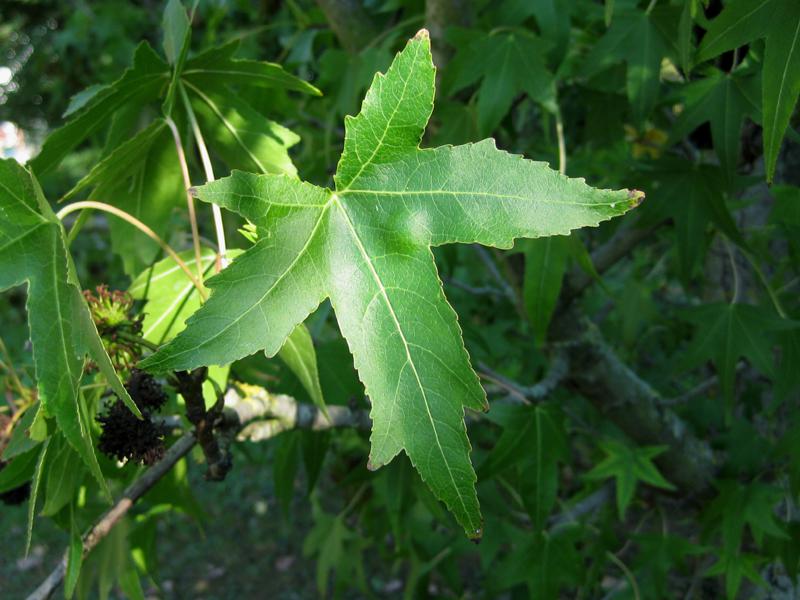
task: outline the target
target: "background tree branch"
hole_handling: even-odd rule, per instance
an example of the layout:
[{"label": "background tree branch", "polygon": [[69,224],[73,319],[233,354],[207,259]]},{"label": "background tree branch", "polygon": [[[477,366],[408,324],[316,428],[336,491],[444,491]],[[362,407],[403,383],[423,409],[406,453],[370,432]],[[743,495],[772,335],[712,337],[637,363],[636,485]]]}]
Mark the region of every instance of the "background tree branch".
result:
[{"label": "background tree branch", "polygon": [[343,48],[352,53],[356,53],[379,33],[377,28],[359,0],[317,0],[317,4],[323,12],[330,26]]},{"label": "background tree branch", "polygon": [[433,41],[432,50],[435,64],[441,69],[445,66],[451,56],[452,52],[445,40],[445,32],[447,27],[454,26],[468,26],[472,19],[471,3],[467,0],[427,0],[425,6],[425,24]]},{"label": "background tree branch", "polygon": [[[255,441],[263,441],[290,429],[308,429],[317,431],[338,427],[351,427],[367,430],[371,427],[368,412],[340,406],[327,407],[331,419],[326,418],[316,406],[299,403],[290,396],[272,394],[258,386],[242,385],[239,392],[232,388],[225,394],[225,407],[221,426],[222,434],[241,432],[240,438]],[[194,433],[190,432],[183,435],[169,448],[162,459],[149,468],[123,492],[120,498],[89,530],[83,537],[83,558],[100,543],[140,499],[185,456],[189,453],[198,441]],[[67,561],[66,553],[61,561],[33,593],[28,596],[28,600],[47,600],[62,582],[66,573]]]},{"label": "background tree branch", "polygon": [[701,492],[708,488],[714,474],[714,456],[709,445],[695,436],[685,423],[664,401],[660,394],[623,362],[606,342],[596,326],[570,312],[559,319],[556,327],[562,334],[569,332],[566,344],[571,367],[564,384],[580,393],[589,400],[608,418],[637,443],[652,445],[666,445],[669,449],[656,460],[668,479],[688,492]]}]

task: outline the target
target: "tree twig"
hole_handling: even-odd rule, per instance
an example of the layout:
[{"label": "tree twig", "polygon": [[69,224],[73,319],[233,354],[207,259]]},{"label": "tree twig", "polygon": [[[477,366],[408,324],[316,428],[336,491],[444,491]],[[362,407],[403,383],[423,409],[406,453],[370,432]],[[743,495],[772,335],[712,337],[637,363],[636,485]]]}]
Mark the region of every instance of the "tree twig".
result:
[{"label": "tree twig", "polygon": [[[125,490],[115,505],[101,517],[99,521],[83,536],[83,557],[87,556],[92,549],[100,543],[129,511],[138,499],[148,492],[161,478],[167,474],[178,461],[190,451],[197,441],[192,433],[187,433],[169,448],[162,459],[151,467]],[[67,559],[66,554],[55,568],[33,593],[28,596],[28,600],[47,600],[63,580],[67,565]]]},{"label": "tree twig", "polygon": [[668,450],[656,459],[668,479],[683,489],[693,492],[701,492],[707,489],[714,475],[715,461],[710,446],[695,435],[681,418],[665,405],[660,394],[623,362],[607,344],[596,326],[570,312],[559,318],[554,325],[562,339],[571,340],[570,344],[564,344],[571,367],[565,379],[565,384],[577,391],[595,405],[608,418],[637,443],[666,445]]},{"label": "tree twig", "polygon": [[575,522],[581,517],[587,514],[598,510],[612,499],[614,494],[613,484],[608,482],[594,492],[577,502],[572,506],[564,509],[561,513],[551,516],[548,521],[548,525],[552,529],[571,523]]},{"label": "tree twig", "polygon": [[479,375],[493,382],[507,390],[515,397],[519,399],[524,403],[528,403],[528,399],[541,400],[550,395],[567,375],[569,368],[568,360],[565,352],[557,351],[551,359],[549,367],[543,378],[535,384],[530,386],[524,386],[498,373],[482,362],[478,364],[480,370]]},{"label": "tree twig", "polygon": [[[242,385],[239,391],[232,388],[225,394],[224,427],[230,431],[241,431],[243,436],[251,423],[250,434],[243,437],[252,441],[264,440],[289,429],[323,430],[335,427],[351,427],[368,430],[370,422],[367,412],[339,406],[328,407],[330,418],[329,422],[315,406],[298,403],[289,396],[272,394],[258,386]],[[150,490],[184,456],[193,448],[197,441],[194,433],[186,433],[168,449],[163,458],[151,467],[125,490],[116,504],[99,519],[83,537],[83,554],[84,558],[99,543],[130,510],[136,502]],[[66,571],[67,559],[65,555],[56,567],[32,594],[28,596],[28,600],[47,600],[62,582]],[[280,426],[268,429],[256,427],[259,420],[269,423],[279,423]]]},{"label": "tree twig", "polygon": [[343,48],[352,53],[356,53],[380,32],[377,28],[359,0],[317,0],[317,4],[322,10],[330,26]]},{"label": "tree twig", "polygon": [[[597,273],[601,274],[608,270],[624,257],[640,243],[651,236],[663,223],[659,223],[651,227],[639,228],[626,228],[618,230],[607,242],[597,248],[591,255],[592,263]],[[560,297],[562,307],[569,305],[573,299],[580,295],[594,281],[593,277],[581,269],[575,269],[566,278]]]}]

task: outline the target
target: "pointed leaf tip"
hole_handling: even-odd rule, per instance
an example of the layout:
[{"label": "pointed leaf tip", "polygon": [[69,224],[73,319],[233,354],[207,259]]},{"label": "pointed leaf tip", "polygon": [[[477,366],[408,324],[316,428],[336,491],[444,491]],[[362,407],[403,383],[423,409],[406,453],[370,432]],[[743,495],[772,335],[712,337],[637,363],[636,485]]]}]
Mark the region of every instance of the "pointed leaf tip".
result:
[{"label": "pointed leaf tip", "polygon": [[639,190],[628,190],[628,196],[632,202],[631,203],[632,207],[636,207],[640,205],[644,201],[645,197],[645,193]]},{"label": "pointed leaf tip", "polygon": [[418,31],[415,35],[413,39],[416,40],[430,40],[430,35],[428,30],[424,28]]}]

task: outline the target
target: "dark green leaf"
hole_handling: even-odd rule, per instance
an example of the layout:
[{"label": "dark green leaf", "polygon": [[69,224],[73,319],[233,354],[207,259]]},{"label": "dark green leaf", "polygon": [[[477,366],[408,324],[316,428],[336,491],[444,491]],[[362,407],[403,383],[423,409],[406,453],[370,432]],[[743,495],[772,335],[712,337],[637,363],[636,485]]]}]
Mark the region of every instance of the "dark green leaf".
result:
[{"label": "dark green leaf", "polygon": [[607,456],[586,475],[587,479],[601,480],[614,477],[616,484],[616,499],[620,519],[624,520],[626,511],[632,500],[639,482],[663,489],[674,490],[674,486],[664,478],[653,463],[652,459],[663,453],[667,448],[662,446],[638,447],[631,447],[624,443],[609,439],[598,443]]},{"label": "dark green leaf", "polygon": [[182,79],[205,91],[222,92],[227,85],[253,86],[260,88],[274,88],[294,90],[315,95],[322,95],[316,87],[284,71],[280,65],[267,62],[232,58],[238,47],[238,42],[233,42],[223,46],[206,51],[186,61],[182,73]]},{"label": "dark green leaf", "polygon": [[660,81],[661,58],[667,53],[667,45],[660,31],[653,22],[651,15],[638,11],[625,10],[616,14],[609,29],[592,50],[582,68],[582,72],[587,78],[595,75],[621,61],[627,62],[626,89],[635,121],[641,122],[649,115],[657,100]]},{"label": "dark green leaf", "polygon": [[699,326],[693,342],[682,355],[678,363],[679,370],[696,366],[708,360],[713,361],[719,376],[728,414],[733,408],[736,364],[741,357],[745,357],[762,373],[771,378],[775,376],[775,369],[770,332],[790,329],[796,327],[795,323],[781,319],[765,309],[757,306],[735,303],[731,304],[717,303],[693,308],[686,312],[686,317]]},{"label": "dark green leaf", "polygon": [[555,111],[555,91],[553,80],[544,63],[544,53],[547,46],[528,32],[516,32],[478,36],[459,52],[448,68],[445,82],[450,94],[454,94],[477,81],[481,81],[477,95],[477,105],[479,130],[482,135],[490,134],[505,116],[509,110],[515,97],[525,92],[534,100],[541,103],[551,111]]},{"label": "dark green leaf", "polygon": [[80,464],[78,455],[61,435],[57,433],[51,440],[45,469],[46,473],[45,486],[45,502],[40,514],[50,516],[54,515],[70,502],[83,479],[84,471]]},{"label": "dark green leaf", "polygon": [[75,509],[73,504],[70,508],[70,531],[69,544],[67,552],[67,565],[64,576],[64,592],[65,596],[68,600],[73,596],[79,577],[83,560],[83,541],[77,525],[74,513]]},{"label": "dark green leaf", "polygon": [[[117,167],[111,168],[97,182],[95,193],[97,198],[104,199],[138,219],[148,226],[158,235],[164,238],[170,229],[170,214],[179,206],[185,210],[185,192],[177,153],[169,128],[154,125],[149,128],[150,147],[147,153],[138,155],[137,166],[117,176],[113,176]],[[122,258],[125,272],[133,277],[140,272],[156,258],[161,250],[157,243],[127,222],[115,217],[110,217],[112,248]]]},{"label": "dark green leaf", "polygon": [[772,181],[783,137],[800,95],[800,4],[795,0],[776,0],[778,18],[776,18],[767,35],[763,69],[763,125],[765,165],[767,181]]},{"label": "dark green leaf", "polygon": [[561,288],[562,281],[566,268],[567,257],[570,250],[570,241],[566,238],[556,236],[529,241],[525,247],[524,298],[526,309],[538,343],[542,344],[546,340],[547,329],[557,303]]},{"label": "dark green leaf", "polygon": [[68,200],[86,188],[117,183],[122,179],[127,179],[131,172],[138,171],[147,160],[147,156],[155,142],[167,132],[167,125],[162,119],[157,119],[126,142],[120,145],[93,167],[89,173],[79,180],[73,188],[63,197],[62,201]]},{"label": "dark green leaf", "polygon": [[299,137],[288,129],[266,118],[251,107],[236,94],[226,88],[221,88],[222,92],[216,94],[208,93],[187,83],[186,86],[193,98],[192,105],[205,136],[212,151],[219,155],[230,168],[262,173],[283,173],[295,176],[296,170],[288,154],[288,149],[299,141]]},{"label": "dark green leaf", "polygon": [[710,122],[714,146],[721,165],[728,175],[733,173],[738,165],[740,153],[741,127],[745,116],[753,116],[758,113],[758,107],[752,105],[750,100],[758,84],[758,77],[748,72],[739,71],[727,74],[714,69],[709,75],[690,84],[684,90],[686,105],[670,132],[670,139],[673,143],[687,136],[696,128],[704,122]]},{"label": "dark green leaf", "polygon": [[700,45],[696,61],[703,62],[724,52],[744,45],[762,37],[769,32],[776,11],[781,0],[733,0],[726,3],[723,11],[713,20]]},{"label": "dark green leaf", "polygon": [[[21,486],[32,479],[34,473],[41,449],[35,448],[17,456],[9,462],[7,462],[0,472],[0,494]],[[8,458],[3,455],[3,459]]]},{"label": "dark green leaf", "polygon": [[163,45],[167,61],[172,65],[176,64],[184,48],[186,39],[190,32],[190,23],[185,9],[180,0],[169,0],[166,5],[163,17]]}]

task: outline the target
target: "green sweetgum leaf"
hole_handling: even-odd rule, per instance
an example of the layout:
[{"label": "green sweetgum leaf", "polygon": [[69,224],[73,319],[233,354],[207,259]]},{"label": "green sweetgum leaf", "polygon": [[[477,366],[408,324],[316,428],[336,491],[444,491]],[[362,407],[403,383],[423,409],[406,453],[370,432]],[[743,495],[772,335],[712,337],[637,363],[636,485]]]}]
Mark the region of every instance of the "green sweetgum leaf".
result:
[{"label": "green sweetgum leaf", "polygon": [[[106,126],[115,114],[125,111],[137,112],[160,99],[167,115],[172,112],[179,86],[185,85],[191,97],[194,90],[203,90],[206,94],[225,93],[230,85],[248,87],[287,89],[315,95],[321,95],[316,87],[284,71],[280,65],[262,61],[234,59],[239,44],[236,40],[188,58],[190,29],[179,22],[179,13],[184,10],[177,1],[170,3],[165,20],[165,27],[172,31],[165,32],[165,48],[170,64],[164,61],[147,42],[142,42],[136,49],[131,67],[125,71],[119,79],[107,86],[95,86],[78,94],[71,102],[65,115],[71,117],[67,123],[48,136],[39,154],[30,163],[36,173],[40,175],[53,168],[80,143]],[[184,36],[179,46],[177,37],[182,30]]]},{"label": "green sweetgum leaf", "polygon": [[576,526],[571,525],[548,532],[528,533],[524,536],[514,535],[519,538],[512,551],[498,561],[489,572],[486,586],[498,596],[500,590],[510,589],[524,583],[528,590],[528,598],[559,598],[568,589],[574,589],[584,575],[577,546],[577,542],[580,531]]},{"label": "green sweetgum leaf", "polygon": [[403,449],[435,495],[445,503],[470,536],[480,536],[482,527],[464,422],[464,408],[486,409],[486,398],[464,347],[456,315],[445,299],[430,247],[447,243],[477,243],[509,249],[515,238],[563,234],[622,214],[640,202],[642,192],[595,190],[578,179],[569,179],[538,163],[498,150],[493,141],[420,150],[419,144],[433,107],[434,73],[427,31],[422,31],[398,54],[386,74],[377,74],[357,117],[346,117],[345,146],[335,176],[335,190],[325,189],[282,175],[237,173],[198,189],[198,197],[241,214],[258,227],[259,241],[208,283],[214,294],[179,336],[141,364],[143,368],[159,371],[227,363],[261,350],[275,355],[289,335],[325,298],[329,298],[372,404],[371,469],[386,464]]},{"label": "green sweetgum leaf", "polygon": [[185,62],[181,75],[182,79],[203,90],[216,91],[224,88],[228,85],[241,85],[262,88],[274,88],[292,90],[319,96],[321,94],[316,87],[284,71],[280,65],[268,62],[245,59],[235,59],[233,56],[240,44],[237,40],[203,52]]},{"label": "green sweetgum leaf", "polygon": [[741,142],[741,127],[745,116],[755,117],[761,108],[753,103],[758,97],[759,78],[751,72],[740,69],[733,73],[727,73],[714,69],[705,77],[689,84],[684,88],[685,108],[670,130],[670,140],[674,143],[687,136],[705,121],[710,123],[714,147],[723,169],[730,173],[734,172],[738,164]]},{"label": "green sweetgum leaf", "polygon": [[721,53],[744,45],[761,38],[766,38],[763,66],[763,83],[762,88],[765,168],[768,182],[773,177],[781,144],[800,93],[800,5],[794,0],[736,0],[726,3],[724,10],[712,22],[698,50],[697,62],[713,58]]},{"label": "green sweetgum leaf", "polygon": [[772,349],[776,332],[797,329],[797,322],[782,319],[763,307],[738,303],[713,303],[688,309],[685,314],[688,319],[697,325],[697,331],[691,344],[683,354],[677,365],[679,370],[697,366],[708,360],[712,361],[718,373],[726,406],[726,419],[730,419],[734,401],[736,366],[739,359],[745,356],[755,368],[771,379],[775,379],[775,360]]},{"label": "green sweetgum leaf", "polygon": [[791,0],[785,0],[778,5],[777,14],[781,17],[776,19],[766,39],[763,73],[763,114],[765,166],[769,182],[773,178],[782,141],[792,115],[800,96],[800,4]]},{"label": "green sweetgum leaf", "polygon": [[460,45],[456,56],[448,66],[444,82],[451,95],[480,80],[477,96],[477,111],[479,130],[484,136],[494,130],[510,109],[515,97],[524,92],[532,99],[542,104],[552,112],[556,111],[554,78],[544,63],[547,45],[531,34],[520,30],[512,32],[502,32],[494,34],[476,34],[470,42]]},{"label": "green sweetgum leaf", "polygon": [[706,234],[710,224],[741,247],[747,248],[747,243],[734,221],[725,201],[725,174],[719,167],[711,165],[696,165],[681,159],[665,158],[653,165],[653,180],[658,183],[658,188],[651,194],[646,211],[658,219],[670,218],[674,221],[677,243],[677,254],[682,277],[688,281],[696,271],[706,252],[709,239]]},{"label": "green sweetgum leaf", "polygon": [[524,504],[529,513],[535,530],[542,531],[557,498],[559,472],[558,464],[567,460],[569,452],[567,440],[562,421],[552,407],[540,404],[535,406],[514,406],[505,417],[503,433],[487,458],[476,471],[482,481],[517,465],[519,474],[519,486]]},{"label": "green sweetgum leaf", "polygon": [[265,173],[283,173],[295,175],[296,171],[287,150],[299,141],[299,136],[285,127],[267,118],[253,108],[237,94],[227,88],[217,94],[202,90],[187,82],[186,89],[191,95],[193,108],[211,151],[220,156],[229,168]]},{"label": "green sweetgum leaf", "polygon": [[39,399],[46,414],[54,417],[65,439],[80,456],[103,487],[105,483],[95,456],[87,420],[82,411],[79,389],[86,354],[90,354],[113,389],[138,416],[138,410],[119,380],[104,349],[75,278],[70,258],[65,248],[61,224],[51,210],[33,176],[15,161],[9,160],[0,161],[0,285],[0,290],[26,283],[28,287],[27,305]]},{"label": "green sweetgum leaf", "polygon": [[163,31],[163,45],[165,54],[167,59],[170,64],[176,64],[179,60],[181,55],[184,51],[186,44],[185,42],[190,33],[190,24],[185,9],[179,0],[169,0],[164,11],[162,27]]},{"label": "green sweetgum leaf", "polygon": [[667,53],[669,44],[654,21],[653,16],[642,11],[628,9],[615,14],[613,21],[605,34],[598,42],[584,64],[582,73],[589,78],[622,61],[626,62],[626,90],[634,120],[638,123],[643,122],[654,107],[658,99],[660,68],[662,58]]},{"label": "green sweetgum leaf", "polygon": [[725,3],[724,9],[711,23],[699,47],[696,62],[702,62],[715,57],[724,52],[744,45],[765,35],[769,31],[781,0],[734,0]]},{"label": "green sweetgum leaf", "polygon": [[598,443],[607,456],[586,475],[587,479],[599,480],[615,478],[617,506],[620,519],[624,520],[626,510],[633,498],[639,482],[663,489],[674,490],[674,486],[663,477],[652,460],[667,449],[663,446],[653,446],[633,448],[624,443],[609,439]]},{"label": "green sweetgum leaf", "polygon": [[569,238],[550,237],[529,241],[525,249],[525,266],[523,286],[524,302],[537,342],[541,344],[545,341],[549,323],[555,310],[567,264],[567,259],[570,248]]}]

